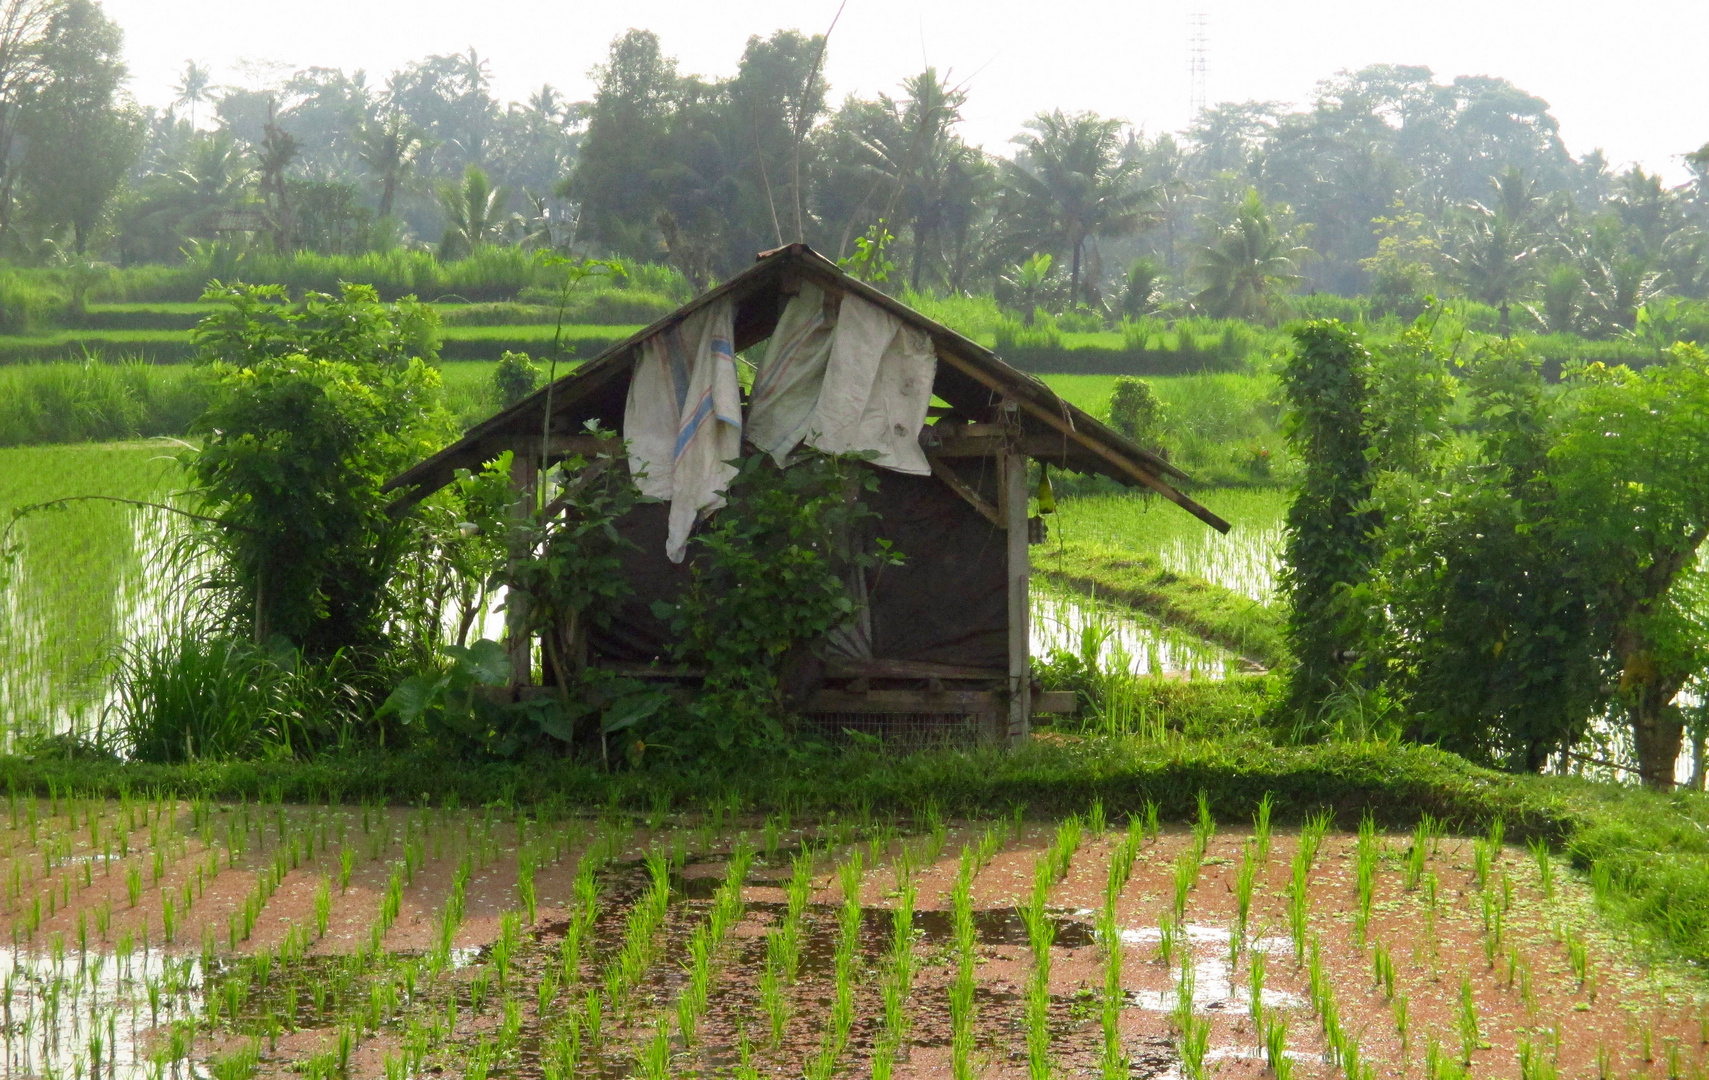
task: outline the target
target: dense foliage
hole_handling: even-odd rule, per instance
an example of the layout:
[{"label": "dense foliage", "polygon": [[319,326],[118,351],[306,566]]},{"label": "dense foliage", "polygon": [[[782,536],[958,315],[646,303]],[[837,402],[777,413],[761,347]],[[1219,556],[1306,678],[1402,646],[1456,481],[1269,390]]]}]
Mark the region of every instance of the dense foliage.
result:
[{"label": "dense foliage", "polygon": [[416,308],[382,306],[368,287],[351,285],[338,297],[311,294],[298,304],[285,305],[279,288],[217,285],[208,295],[227,306],[198,327],[197,344],[214,377],[211,405],[195,426],[202,444],[185,459],[200,498],[220,523],[205,535],[219,555],[216,584],[225,596],[227,623],[247,625],[258,644],[277,634],[318,656],[374,642],[384,634],[386,588],[406,537],[386,512],[385,481],[438,446],[448,434],[436,374],[410,341]]},{"label": "dense foliage", "polygon": [[1288,709],[1304,723],[1342,711],[1357,692],[1361,718],[1482,760],[1532,772],[1574,746],[1599,719],[1626,727],[1645,783],[1670,786],[1686,722],[1678,696],[1704,668],[1703,577],[1698,555],[1709,529],[1702,418],[1709,409],[1709,374],[1702,350],[1682,344],[1644,371],[1581,365],[1558,387],[1544,382],[1535,359],[1516,343],[1490,342],[1462,361],[1465,411],[1461,413],[1429,318],[1372,357],[1351,330],[1334,324],[1308,324],[1283,375],[1303,467],[1289,521],[1287,584],[1295,666]]},{"label": "dense foliage", "polygon": [[1429,295],[1452,289],[1500,311],[1510,326],[1601,337],[1642,330],[1638,314],[1659,299],[1709,297],[1709,153],[1686,154],[1693,180],[1674,189],[1637,166],[1615,173],[1597,151],[1575,159],[1564,148],[1548,103],[1495,76],[1438,79],[1427,67],[1378,65],[1329,77],[1298,111],[1269,102],[1216,103],[1183,132],[1146,135],[1111,117],[1042,108],[1000,154],[967,143],[957,131],[969,92],[930,67],[903,81],[898,94],[837,99],[823,77],[827,40],[791,29],[749,38],[729,77],[685,75],[650,30],[629,30],[613,41],[589,102],[569,103],[549,85],[508,106],[493,95],[490,66],[476,53],[428,56],[377,80],[318,66],[245,86],[214,86],[208,70],[192,62],[165,110],[142,110],[124,98],[120,31],[92,0],[15,0],[0,55],[0,254],[100,274],[95,257],[125,264],[223,261],[304,251],[345,257],[422,248],[447,261],[511,247],[569,249],[668,263],[695,289],[740,270],[757,251],[802,238],[836,258],[860,258],[866,243],[895,268],[885,287],[995,294],[1030,322],[1035,306],[1112,318],[1166,311],[1275,320],[1295,288],[1370,297],[1370,311],[1415,316]]},{"label": "dense foliage", "polygon": [[1309,730],[1322,731],[1328,706],[1342,695],[1359,695],[1364,688],[1348,674],[1359,657],[1359,607],[1351,600],[1366,581],[1377,554],[1371,538],[1377,522],[1371,511],[1370,434],[1363,420],[1370,401],[1370,355],[1355,335],[1339,323],[1311,322],[1294,331],[1298,345],[1281,375],[1290,410],[1287,434],[1303,464],[1296,496],[1287,514],[1286,566],[1282,582],[1290,610],[1288,631],[1294,662],[1289,701]]},{"label": "dense foliage", "polygon": [[675,739],[727,749],[781,740],[786,733],[779,722],[794,703],[787,698],[804,671],[824,659],[814,654],[832,633],[861,638],[869,577],[900,558],[883,538],[869,536],[875,513],[860,500],[861,492],[877,490],[877,476],[853,458],[807,453],[780,471],[763,452],[745,457],[729,487],[729,503],[692,542],[695,554],[690,585],[677,605],[657,603],[657,614],[668,621],[679,640],[678,657],[705,671],[705,692],[692,708],[695,730],[678,732]]}]

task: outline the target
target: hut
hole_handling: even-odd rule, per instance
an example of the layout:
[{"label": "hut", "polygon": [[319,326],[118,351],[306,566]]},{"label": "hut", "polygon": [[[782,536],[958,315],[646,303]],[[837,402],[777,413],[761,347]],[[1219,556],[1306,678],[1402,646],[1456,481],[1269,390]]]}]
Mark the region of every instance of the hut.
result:
[{"label": "hut", "polygon": [[[586,422],[621,432],[632,465],[645,464],[643,490],[657,499],[628,513],[618,527],[635,545],[624,566],[634,591],[610,626],[583,634],[579,663],[642,677],[691,681],[696,674],[664,662],[672,636],[652,607],[679,594],[694,561],[688,533],[718,505],[730,458],[759,449],[782,461],[803,442],[827,451],[862,450],[878,484],[866,497],[884,535],[906,559],[867,588],[857,630],[817,644],[816,663],[796,699],[804,719],[829,729],[995,741],[1027,738],[1034,713],[1070,711],[1070,696],[1037,693],[1030,672],[1029,542],[1044,531],[1029,515],[1029,460],[1150,490],[1223,532],[1229,525],[1170,483],[1187,477],[1165,459],[1135,444],[986,349],[850,276],[802,243],[760,254],[755,265],[497,415],[388,483],[401,509],[510,449],[516,488],[529,491],[542,464],[597,450]],[[514,679],[519,689],[534,678],[534,644],[511,636]],[[736,355],[759,356],[747,390],[739,384]]]}]

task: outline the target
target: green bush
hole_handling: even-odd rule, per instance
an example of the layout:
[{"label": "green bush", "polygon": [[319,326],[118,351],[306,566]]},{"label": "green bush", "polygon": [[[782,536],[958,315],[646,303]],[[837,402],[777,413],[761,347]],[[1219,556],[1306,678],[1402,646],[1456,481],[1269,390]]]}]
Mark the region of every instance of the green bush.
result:
[{"label": "green bush", "polygon": [[1110,401],[1109,412],[1111,424],[1125,436],[1146,448],[1155,448],[1159,443],[1165,420],[1163,405],[1147,381],[1121,375],[1115,380]]},{"label": "green bush", "polygon": [[524,399],[540,385],[542,376],[538,366],[532,362],[527,354],[507,351],[501,357],[492,375],[493,387],[502,408],[508,408]]}]

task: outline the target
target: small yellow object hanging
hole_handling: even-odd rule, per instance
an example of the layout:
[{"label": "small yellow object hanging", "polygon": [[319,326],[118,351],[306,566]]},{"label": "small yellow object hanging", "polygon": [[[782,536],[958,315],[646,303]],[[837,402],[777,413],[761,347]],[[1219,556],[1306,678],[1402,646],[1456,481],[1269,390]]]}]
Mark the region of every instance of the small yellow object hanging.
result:
[{"label": "small yellow object hanging", "polygon": [[1039,514],[1048,514],[1057,512],[1053,489],[1048,474],[1048,467],[1041,463],[1041,477],[1036,493],[1037,505]]}]

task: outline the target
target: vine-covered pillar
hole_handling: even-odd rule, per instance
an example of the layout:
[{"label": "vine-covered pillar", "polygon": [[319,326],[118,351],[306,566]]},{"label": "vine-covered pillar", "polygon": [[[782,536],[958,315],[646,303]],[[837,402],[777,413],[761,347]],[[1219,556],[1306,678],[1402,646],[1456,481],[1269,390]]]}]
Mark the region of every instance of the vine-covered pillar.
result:
[{"label": "vine-covered pillar", "polygon": [[1028,459],[1024,453],[1010,449],[1002,457],[1001,515],[1006,532],[1008,637],[1008,737],[1012,745],[1030,739],[1031,713],[1030,627],[1030,560],[1028,527]]},{"label": "vine-covered pillar", "polygon": [[[511,483],[515,498],[512,507],[512,519],[517,528],[513,529],[509,545],[510,581],[516,581],[518,564],[532,555],[526,547],[527,524],[534,511],[536,495],[534,490],[540,464],[527,445],[522,445],[514,455],[511,468]],[[528,597],[513,588],[506,595],[506,643],[511,665],[510,683],[513,688],[533,685],[533,659],[532,636],[528,631]]]}]

